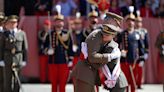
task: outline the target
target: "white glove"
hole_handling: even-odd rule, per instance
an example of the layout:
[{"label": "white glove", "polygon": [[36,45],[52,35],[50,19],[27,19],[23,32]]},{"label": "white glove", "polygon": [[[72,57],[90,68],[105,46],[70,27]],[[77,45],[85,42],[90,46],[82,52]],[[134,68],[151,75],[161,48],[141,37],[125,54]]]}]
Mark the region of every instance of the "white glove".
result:
[{"label": "white glove", "polygon": [[162,44],[162,55],[164,55],[164,44]]},{"label": "white glove", "polygon": [[148,58],[148,53],[145,53],[144,55],[144,59],[147,60]]},{"label": "white glove", "polygon": [[127,55],[127,51],[123,50],[121,52],[121,56],[124,57],[128,56]]},{"label": "white glove", "polygon": [[26,61],[22,61],[21,63],[20,61],[20,66],[23,67],[27,65]]},{"label": "white glove", "polygon": [[67,63],[69,64],[66,66],[71,67],[73,66],[73,63],[71,61]]},{"label": "white glove", "polygon": [[87,47],[87,43],[83,42],[81,44],[81,51],[83,54],[85,59],[87,59],[88,55]]},{"label": "white glove", "polygon": [[0,67],[4,67],[5,65],[4,61],[0,61]]},{"label": "white glove", "polygon": [[72,48],[73,48],[73,52],[77,52],[78,48],[78,46],[74,44]]},{"label": "white glove", "polygon": [[139,66],[142,67],[144,66],[144,61],[140,61]]},{"label": "white glove", "polygon": [[120,49],[118,48],[114,48],[112,52],[109,54],[108,55],[108,62],[112,62],[110,61],[114,59],[120,58],[121,54]]},{"label": "white glove", "polygon": [[54,53],[54,49],[52,48],[50,49],[48,49],[47,54],[49,55],[53,55]]}]

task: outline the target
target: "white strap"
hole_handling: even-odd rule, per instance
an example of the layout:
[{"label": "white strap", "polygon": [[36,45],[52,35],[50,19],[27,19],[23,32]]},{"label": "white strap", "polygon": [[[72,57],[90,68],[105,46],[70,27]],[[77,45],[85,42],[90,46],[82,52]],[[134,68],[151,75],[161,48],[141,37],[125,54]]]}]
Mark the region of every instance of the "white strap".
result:
[{"label": "white strap", "polygon": [[115,87],[116,83],[116,81],[118,78],[120,74],[121,69],[120,66],[120,61],[118,58],[118,61],[115,67],[114,68],[113,72],[111,73],[107,65],[106,64],[102,67],[102,71],[105,76],[107,79],[105,82],[105,83],[108,88],[112,88]]}]

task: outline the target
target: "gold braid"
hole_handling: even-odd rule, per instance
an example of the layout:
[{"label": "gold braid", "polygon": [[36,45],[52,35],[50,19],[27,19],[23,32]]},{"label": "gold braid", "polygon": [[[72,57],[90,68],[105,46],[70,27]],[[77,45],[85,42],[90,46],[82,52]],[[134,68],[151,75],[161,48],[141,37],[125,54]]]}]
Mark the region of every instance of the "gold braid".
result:
[{"label": "gold braid", "polygon": [[66,50],[67,49],[69,48],[64,42],[62,39],[63,38],[57,33],[57,38],[58,36],[59,40]]}]

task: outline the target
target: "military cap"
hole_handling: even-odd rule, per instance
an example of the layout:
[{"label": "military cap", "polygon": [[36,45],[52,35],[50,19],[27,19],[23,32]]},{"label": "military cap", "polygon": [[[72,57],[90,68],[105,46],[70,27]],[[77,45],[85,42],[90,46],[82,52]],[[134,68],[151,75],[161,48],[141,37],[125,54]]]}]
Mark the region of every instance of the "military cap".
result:
[{"label": "military cap", "polygon": [[56,20],[64,20],[64,16],[62,14],[58,14],[54,16],[53,19]]},{"label": "military cap", "polygon": [[9,16],[8,16],[6,21],[10,21],[17,22],[19,18],[17,18],[19,17],[15,15],[11,15]]},{"label": "military cap", "polygon": [[121,27],[119,26],[121,26],[121,22],[123,19],[123,17],[114,13],[110,12],[107,12],[106,15],[105,19],[109,19],[112,18],[115,22],[116,20],[117,26]]},{"label": "military cap", "polygon": [[102,33],[107,35],[112,34],[112,35],[116,35],[119,30],[120,32],[120,27],[110,24],[103,24],[102,27]]}]

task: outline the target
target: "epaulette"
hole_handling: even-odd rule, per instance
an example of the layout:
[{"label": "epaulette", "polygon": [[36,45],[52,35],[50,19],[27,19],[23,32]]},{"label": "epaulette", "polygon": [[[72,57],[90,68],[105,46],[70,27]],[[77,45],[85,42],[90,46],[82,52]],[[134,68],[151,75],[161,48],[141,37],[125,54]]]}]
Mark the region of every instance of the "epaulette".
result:
[{"label": "epaulette", "polygon": [[113,48],[118,47],[118,43],[116,43],[116,42],[112,40],[112,41],[107,45]]}]

